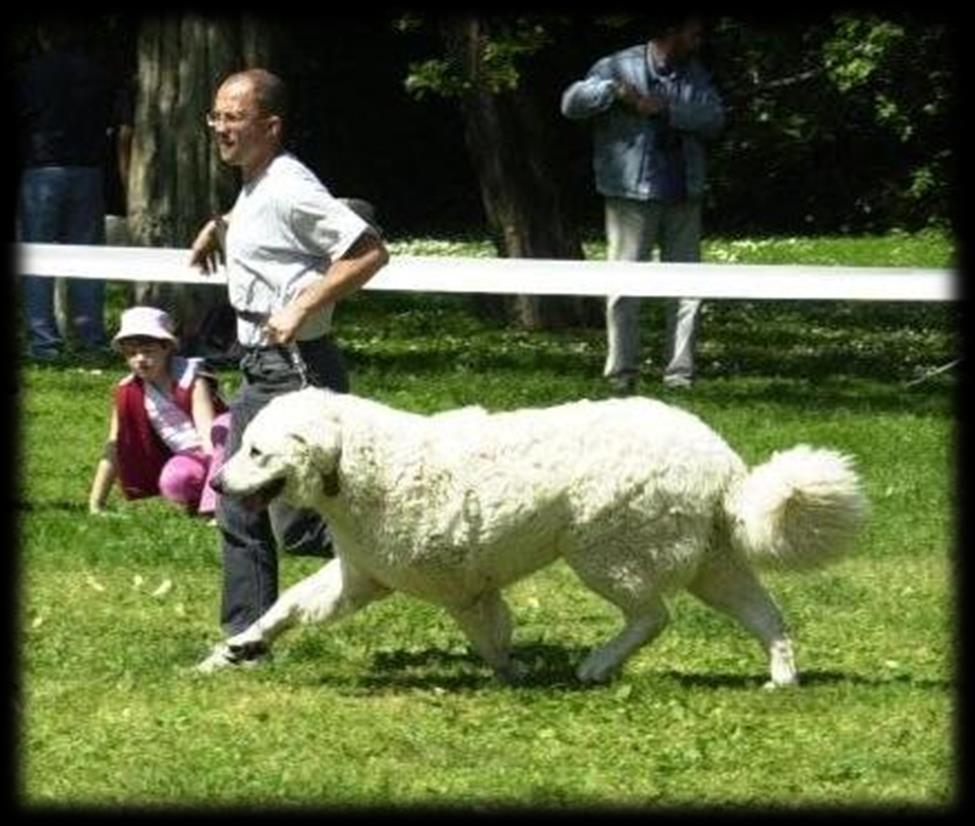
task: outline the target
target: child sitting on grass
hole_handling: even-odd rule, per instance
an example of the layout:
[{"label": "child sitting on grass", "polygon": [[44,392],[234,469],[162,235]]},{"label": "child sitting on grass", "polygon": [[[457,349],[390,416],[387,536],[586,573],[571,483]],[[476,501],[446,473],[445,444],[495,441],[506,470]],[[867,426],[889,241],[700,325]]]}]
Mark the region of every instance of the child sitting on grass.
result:
[{"label": "child sitting on grass", "polygon": [[116,476],[127,500],[160,495],[194,513],[213,515],[217,496],[208,483],[221,464],[229,420],[225,405],[216,393],[216,378],[203,371],[203,359],[175,356],[176,341],[172,320],[166,312],[149,306],[135,306],[122,313],[121,327],[111,343],[124,357],[131,372],[116,385],[107,440],[102,458],[98,462],[89,498],[89,513],[102,514]]}]

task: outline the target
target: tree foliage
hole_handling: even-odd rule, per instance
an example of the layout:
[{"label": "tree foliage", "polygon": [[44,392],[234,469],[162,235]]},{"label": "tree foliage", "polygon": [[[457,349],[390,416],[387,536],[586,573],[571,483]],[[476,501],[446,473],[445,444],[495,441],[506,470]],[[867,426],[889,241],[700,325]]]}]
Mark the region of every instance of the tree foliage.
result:
[{"label": "tree foliage", "polygon": [[[534,17],[517,16],[508,20],[494,18],[492,28],[483,35],[480,45],[479,67],[482,72],[476,81],[467,74],[457,60],[448,55],[411,62],[404,82],[405,88],[419,100],[431,94],[455,98],[472,91],[476,85],[492,95],[518,90],[522,78],[524,62],[552,42],[550,21],[546,24]],[[424,24],[416,15],[405,15],[396,22],[396,27],[403,32],[412,31]]]},{"label": "tree foliage", "polygon": [[[463,12],[449,15],[438,24],[446,55],[416,64],[405,85],[420,97],[431,91],[458,100],[463,115],[465,140],[477,177],[487,223],[499,255],[511,257],[578,259],[584,256],[575,222],[567,217],[560,178],[548,148],[551,141],[550,119],[543,116],[530,83],[522,83],[519,61],[543,48],[548,39],[545,28],[527,18],[491,18],[475,13]],[[553,327],[576,323],[598,323],[599,314],[590,300],[519,295],[511,300],[481,295],[476,305],[507,317],[528,328]]]},{"label": "tree foliage", "polygon": [[728,103],[731,121],[724,140],[715,148],[713,202],[736,230],[881,231],[894,226],[911,229],[947,222],[950,216],[954,153],[951,133],[954,114],[954,56],[947,26],[900,18],[848,13],[795,26],[752,24],[727,18],[717,21],[713,33],[714,71]]},{"label": "tree foliage", "polygon": [[[712,145],[706,223],[709,233],[861,233],[949,224],[952,213],[959,132],[956,73],[958,42],[951,21],[917,11],[870,10],[754,18],[720,17],[711,20],[703,58],[725,100],[729,118],[726,130]],[[265,12],[260,28],[276,26],[284,48],[277,64],[295,90],[294,148],[337,192],[373,200],[388,231],[395,233],[478,230],[484,220],[476,170],[462,138],[461,96],[471,88],[458,61],[449,59],[435,13],[378,16],[281,15]],[[594,190],[590,154],[591,125],[568,122],[557,113],[560,92],[604,54],[645,40],[654,22],[652,14],[575,13],[488,13],[479,80],[489,94],[501,96],[527,90],[546,131],[546,164],[561,185],[566,215],[590,233],[602,231],[601,203]],[[116,76],[135,76],[134,36],[144,11],[78,16],[79,27]],[[31,19],[24,15],[8,32],[8,52],[16,65],[31,53]]]},{"label": "tree foliage", "polygon": [[[953,130],[956,115],[953,42],[948,25],[903,13],[889,14],[848,12],[835,15],[771,21],[722,17],[712,20],[703,58],[725,100],[729,116],[727,132],[712,146],[710,224],[726,232],[853,232],[944,225],[950,220],[955,157]],[[604,53],[644,40],[655,24],[652,15],[597,15],[586,21],[566,14],[511,15],[484,46],[485,81],[495,93],[509,92],[537,76],[540,67],[557,65],[565,71],[552,82],[565,85]],[[404,85],[418,100],[433,95],[457,99],[469,83],[448,56],[436,55],[410,63]],[[421,25],[420,17],[405,15],[398,22],[399,31],[411,32]],[[560,88],[550,88],[537,95],[552,105]]]}]

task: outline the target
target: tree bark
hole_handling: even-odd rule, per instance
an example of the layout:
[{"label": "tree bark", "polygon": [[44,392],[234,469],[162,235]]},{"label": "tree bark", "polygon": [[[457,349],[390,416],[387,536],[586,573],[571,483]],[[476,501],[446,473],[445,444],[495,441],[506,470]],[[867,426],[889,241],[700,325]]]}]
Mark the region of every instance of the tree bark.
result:
[{"label": "tree bark", "polygon": [[[560,189],[547,156],[548,135],[531,91],[522,82],[517,89],[498,93],[491,91],[483,72],[483,47],[490,34],[487,21],[477,15],[463,14],[445,19],[442,29],[448,57],[461,71],[468,84],[460,99],[465,125],[465,140],[480,182],[482,202],[498,253],[503,257],[581,259],[585,256],[575,227],[567,220],[562,207]],[[529,329],[560,327],[576,324],[602,324],[602,309],[596,300],[576,297],[478,296],[479,309],[495,316],[502,315]]]},{"label": "tree bark", "polygon": [[[128,187],[128,229],[134,245],[188,248],[202,224],[213,214],[231,208],[238,184],[237,173],[220,162],[204,120],[219,81],[231,72],[265,62],[272,50],[266,30],[250,17],[232,16],[221,18],[175,13],[147,15],[141,24],[138,41],[137,85],[132,158]],[[185,349],[201,344],[196,339],[207,312],[227,299],[220,287],[155,283],[138,285],[135,301],[165,308],[174,316]]]}]

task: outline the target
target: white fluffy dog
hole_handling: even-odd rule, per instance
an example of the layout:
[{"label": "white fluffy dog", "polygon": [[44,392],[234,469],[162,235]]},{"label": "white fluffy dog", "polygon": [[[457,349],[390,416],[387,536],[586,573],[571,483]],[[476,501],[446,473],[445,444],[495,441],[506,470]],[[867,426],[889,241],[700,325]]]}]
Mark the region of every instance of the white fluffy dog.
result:
[{"label": "white fluffy dog", "polygon": [[279,496],[293,505],[315,508],[325,516],[335,539],[336,558],[289,590],[250,628],[219,645],[201,667],[204,672],[237,662],[268,645],[289,624],[332,621],[396,590],[444,607],[500,678],[514,678],[519,672],[510,657],[511,622],[501,589],[562,557],[587,586],[619,608],[626,622],[620,632],[588,655],[576,671],[581,681],[608,680],[635,651],[659,634],[670,618],[663,598],[681,587],[737,620],[760,640],[770,657],[771,686],[797,682],[791,643],[779,611],[753,572],[753,565],[777,565],[796,570],[818,567],[848,550],[866,515],[867,504],[849,458],[832,451],[801,446],[777,454],[751,472],[726,442],[694,415],[651,399],[627,398],[490,414],[476,407],[427,416],[403,412],[363,398],[307,388],[273,400],[246,428],[241,447],[222,468],[214,485],[223,495],[245,497],[258,507]]}]

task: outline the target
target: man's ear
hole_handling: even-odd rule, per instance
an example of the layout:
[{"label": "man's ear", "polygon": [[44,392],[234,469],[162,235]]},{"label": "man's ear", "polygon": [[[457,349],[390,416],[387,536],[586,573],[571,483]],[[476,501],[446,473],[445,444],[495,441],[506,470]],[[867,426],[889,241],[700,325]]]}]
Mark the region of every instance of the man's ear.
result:
[{"label": "man's ear", "polygon": [[283,132],[284,132],[282,119],[276,115],[270,115],[267,120],[269,130],[279,144],[283,141]]}]

